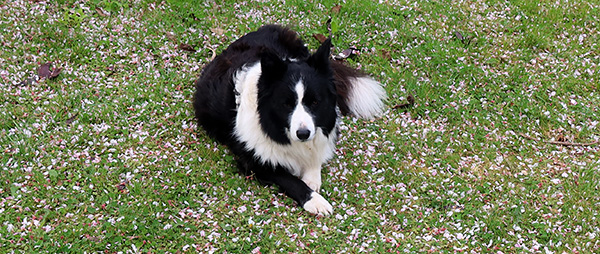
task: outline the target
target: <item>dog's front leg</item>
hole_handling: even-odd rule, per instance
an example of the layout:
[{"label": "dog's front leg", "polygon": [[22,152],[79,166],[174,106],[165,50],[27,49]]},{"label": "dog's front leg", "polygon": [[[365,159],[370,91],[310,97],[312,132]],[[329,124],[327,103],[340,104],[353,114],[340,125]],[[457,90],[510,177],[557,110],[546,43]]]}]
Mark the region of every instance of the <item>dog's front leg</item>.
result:
[{"label": "dog's front leg", "polygon": [[320,167],[316,168],[308,169],[304,171],[301,177],[302,181],[307,185],[313,190],[318,193],[322,184]]},{"label": "dog's front leg", "polygon": [[[314,214],[327,215],[332,214],[333,209],[330,203],[319,194],[306,184],[306,182],[291,174],[284,167],[277,167],[273,170],[269,169],[254,170],[255,176],[261,181],[275,184],[280,187],[280,191],[281,191],[296,201],[302,207],[309,212]],[[320,174],[317,174],[319,178],[317,189],[320,187]]]}]

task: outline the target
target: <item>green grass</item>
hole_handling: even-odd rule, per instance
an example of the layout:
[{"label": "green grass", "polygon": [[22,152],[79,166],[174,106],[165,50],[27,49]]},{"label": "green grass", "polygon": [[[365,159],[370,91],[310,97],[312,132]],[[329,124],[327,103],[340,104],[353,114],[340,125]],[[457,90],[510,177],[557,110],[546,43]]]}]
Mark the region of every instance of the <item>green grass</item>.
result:
[{"label": "green grass", "polygon": [[[336,1],[263,1],[208,3],[97,0],[74,2],[0,1],[0,158],[0,252],[127,252],[176,253],[217,252],[250,253],[426,252],[517,253],[521,252],[592,253],[600,251],[598,214],[600,205],[600,145],[562,146],[528,139],[519,133],[546,141],[557,140],[573,143],[600,141],[599,6],[593,1],[469,1],[465,2],[345,1],[338,13],[330,12]],[[361,52],[347,63],[362,69],[381,81],[390,95],[389,107],[405,102],[408,95],[416,96],[413,108],[389,111],[375,122],[344,118],[337,156],[323,167],[323,196],[334,205],[334,216],[316,217],[305,212],[289,198],[238,174],[232,155],[195,126],[191,104],[194,81],[210,58],[240,36],[270,22],[284,24],[296,29],[312,50],[319,46],[312,33],[328,34],[325,21],[331,16],[335,54],[353,45]],[[64,69],[56,79],[21,83],[37,76],[37,68],[46,61]],[[194,53],[177,49],[182,42],[197,49]]]}]

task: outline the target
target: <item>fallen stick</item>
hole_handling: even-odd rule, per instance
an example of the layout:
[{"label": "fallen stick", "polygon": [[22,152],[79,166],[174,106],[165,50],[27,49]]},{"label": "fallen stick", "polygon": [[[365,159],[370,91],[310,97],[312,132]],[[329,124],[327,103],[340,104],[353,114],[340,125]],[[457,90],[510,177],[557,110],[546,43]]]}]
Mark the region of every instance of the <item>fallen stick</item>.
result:
[{"label": "fallen stick", "polygon": [[392,108],[393,109],[398,109],[407,108],[413,105],[415,101],[414,96],[412,95],[408,95],[407,99],[408,103],[394,105]]},{"label": "fallen stick", "polygon": [[600,141],[596,141],[588,143],[574,143],[570,142],[552,141],[546,141],[534,138],[525,134],[521,132],[519,132],[519,135],[526,139],[533,140],[538,142],[542,142],[555,145],[572,146],[589,146],[594,145],[599,143]]}]

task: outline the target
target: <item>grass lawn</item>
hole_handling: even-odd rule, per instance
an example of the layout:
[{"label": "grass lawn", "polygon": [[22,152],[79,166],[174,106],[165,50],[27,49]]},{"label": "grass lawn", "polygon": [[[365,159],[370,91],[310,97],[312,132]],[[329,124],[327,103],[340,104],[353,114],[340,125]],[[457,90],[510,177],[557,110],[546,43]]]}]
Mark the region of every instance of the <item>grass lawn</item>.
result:
[{"label": "grass lawn", "polygon": [[[0,252],[33,253],[47,252],[254,253],[338,253],[342,252],[443,253],[600,253],[600,47],[600,4],[596,1],[356,1],[216,1],[117,2],[108,0],[72,1],[1,1],[0,6],[0,235]],[[330,16],[335,54],[354,46],[358,53],[345,61],[381,81],[390,95],[389,109],[382,118],[372,121],[344,118],[336,158],[324,165],[322,194],[335,207],[332,217],[313,217],[273,187],[265,187],[238,174],[232,155],[195,126],[191,104],[194,81],[210,58],[236,39],[266,23],[286,24],[298,31],[313,51],[319,44],[312,34],[328,34],[326,22]],[[416,98],[412,108],[393,108],[407,101],[408,95]],[[53,62],[49,69],[38,71],[46,62]]]}]

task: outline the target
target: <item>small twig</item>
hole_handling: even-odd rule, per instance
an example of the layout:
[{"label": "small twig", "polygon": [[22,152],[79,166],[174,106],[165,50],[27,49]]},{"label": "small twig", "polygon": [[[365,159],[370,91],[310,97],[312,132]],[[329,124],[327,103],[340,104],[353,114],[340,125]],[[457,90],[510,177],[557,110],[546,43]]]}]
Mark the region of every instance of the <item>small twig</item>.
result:
[{"label": "small twig", "polygon": [[74,122],[74,120],[78,117],[79,113],[80,112],[76,112],[74,115],[66,120],[65,121],[66,124],[69,125]]},{"label": "small twig", "polygon": [[588,143],[574,143],[570,142],[552,141],[546,141],[534,138],[525,134],[521,132],[519,132],[519,135],[527,139],[539,142],[542,142],[555,145],[570,146],[589,146],[594,145],[599,143],[600,141],[596,141]]},{"label": "small twig", "polygon": [[407,98],[408,103],[394,105],[392,108],[393,109],[400,109],[407,108],[413,105],[414,105],[415,100],[414,97],[415,96],[409,95]]},{"label": "small twig", "polygon": [[107,78],[110,77],[116,73],[116,70],[114,66],[111,66],[107,67],[107,69],[109,72],[106,76]]}]

